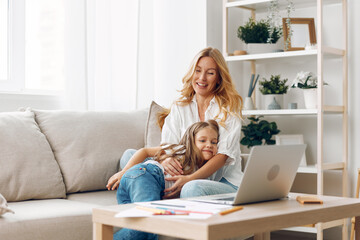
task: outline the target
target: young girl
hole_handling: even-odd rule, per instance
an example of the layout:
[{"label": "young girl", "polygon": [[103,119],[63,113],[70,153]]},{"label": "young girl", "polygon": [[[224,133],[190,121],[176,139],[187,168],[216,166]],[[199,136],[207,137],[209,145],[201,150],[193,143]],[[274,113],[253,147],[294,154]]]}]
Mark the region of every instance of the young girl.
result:
[{"label": "young girl", "polygon": [[[113,175],[109,180],[107,186],[109,190],[118,188],[117,193],[117,200],[119,204],[148,201],[161,200],[164,194],[164,189],[169,188],[168,184],[174,183],[177,177],[173,177],[165,179],[164,174],[164,169],[160,163],[166,158],[171,157],[178,159],[186,175],[190,174],[203,166],[207,161],[217,154],[217,146],[219,135],[219,127],[216,121],[212,120],[204,122],[198,122],[191,125],[186,131],[179,144],[175,144],[150,148],[142,148],[135,153],[124,168],[119,172]],[[128,229],[123,229],[114,234],[114,239],[157,239],[157,235]],[[142,163],[147,157],[153,157],[153,160],[148,160]]]}]

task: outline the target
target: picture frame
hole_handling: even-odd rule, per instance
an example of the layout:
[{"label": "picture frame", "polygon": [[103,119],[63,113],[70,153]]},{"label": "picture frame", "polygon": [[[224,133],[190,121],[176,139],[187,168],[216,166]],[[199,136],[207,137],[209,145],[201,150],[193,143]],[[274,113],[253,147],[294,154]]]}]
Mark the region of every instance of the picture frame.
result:
[{"label": "picture frame", "polygon": [[[289,51],[304,50],[306,45],[311,46],[315,45],[316,43],[316,36],[314,18],[290,18],[291,30],[292,33],[288,43],[288,49],[284,50]],[[287,21],[287,18],[283,18],[283,31],[284,41],[286,42],[290,33],[289,34],[289,29]]]},{"label": "picture frame", "polygon": [[[303,135],[301,134],[296,134],[292,135],[276,135],[275,137],[276,145],[282,145],[299,144],[303,144],[304,142]],[[307,166],[306,157],[305,152],[300,162],[300,166],[305,167]]]}]

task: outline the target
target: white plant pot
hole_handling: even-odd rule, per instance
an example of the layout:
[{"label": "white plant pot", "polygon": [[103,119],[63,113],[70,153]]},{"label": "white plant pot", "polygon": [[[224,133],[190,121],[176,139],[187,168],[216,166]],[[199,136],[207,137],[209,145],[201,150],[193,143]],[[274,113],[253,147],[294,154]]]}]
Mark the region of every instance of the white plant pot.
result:
[{"label": "white plant pot", "polygon": [[306,109],[316,109],[317,107],[317,88],[313,88],[309,89],[303,89],[304,98],[305,106]]},{"label": "white plant pot", "polygon": [[277,44],[265,43],[248,43],[247,46],[247,53],[250,54],[256,54],[265,53],[276,52],[280,50],[280,49]]},{"label": "white plant pot", "polygon": [[[264,99],[264,109],[275,109],[273,108],[272,108],[274,101],[280,106],[280,109],[283,109],[284,107],[284,95],[282,94],[265,94],[267,95],[263,95]],[[279,109],[278,107],[277,109]]]}]

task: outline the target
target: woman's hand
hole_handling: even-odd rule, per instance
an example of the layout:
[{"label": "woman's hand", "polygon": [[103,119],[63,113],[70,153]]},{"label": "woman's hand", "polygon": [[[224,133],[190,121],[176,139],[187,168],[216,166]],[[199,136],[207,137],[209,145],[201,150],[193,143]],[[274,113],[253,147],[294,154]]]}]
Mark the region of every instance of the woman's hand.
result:
[{"label": "woman's hand", "polygon": [[169,157],[167,158],[161,162],[161,165],[164,167],[165,173],[171,174],[169,175],[173,176],[182,175],[183,173],[182,167],[179,161],[172,157]]},{"label": "woman's hand", "polygon": [[[166,199],[175,198],[180,196],[181,188],[182,190],[183,185],[191,180],[189,175],[184,176],[182,175],[177,175],[179,176],[167,177],[166,180],[171,181],[175,181],[174,185],[173,186],[169,188],[164,190],[165,195],[164,196],[163,198]],[[169,194],[166,194],[167,193]]]},{"label": "woman's hand", "polygon": [[116,173],[109,179],[107,184],[106,187],[109,190],[116,190],[118,187],[120,183],[120,181],[124,173],[123,171],[120,171]]}]

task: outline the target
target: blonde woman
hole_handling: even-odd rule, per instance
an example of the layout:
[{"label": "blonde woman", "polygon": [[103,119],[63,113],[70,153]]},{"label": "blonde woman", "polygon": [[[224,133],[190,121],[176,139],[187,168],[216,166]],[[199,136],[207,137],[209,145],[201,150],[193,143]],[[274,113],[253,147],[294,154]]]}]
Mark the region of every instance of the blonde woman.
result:
[{"label": "blonde woman", "polygon": [[[217,155],[208,160],[207,164],[195,172],[189,175],[185,175],[181,164],[174,158],[168,158],[161,163],[167,173],[173,176],[172,180],[176,181],[173,186],[164,190],[169,193],[164,197],[169,198],[178,197],[181,191],[180,197],[190,197],[235,192],[242,178],[240,151],[240,144],[241,122],[240,116],[242,107],[242,99],[236,90],[224,58],[218,49],[208,47],[202,50],[195,56],[188,71],[183,78],[183,87],[181,90],[181,97],[174,103],[169,111],[163,113],[159,118],[159,124],[163,125],[161,143],[178,143],[186,130],[190,125],[196,122],[212,119],[216,120],[220,126],[220,136]],[[123,156],[120,163],[123,167],[133,152],[127,151]]]}]

